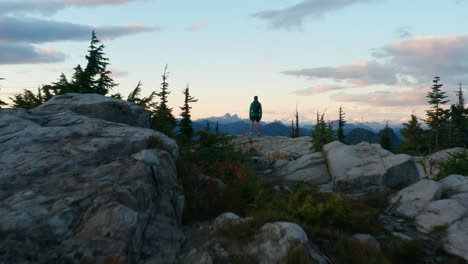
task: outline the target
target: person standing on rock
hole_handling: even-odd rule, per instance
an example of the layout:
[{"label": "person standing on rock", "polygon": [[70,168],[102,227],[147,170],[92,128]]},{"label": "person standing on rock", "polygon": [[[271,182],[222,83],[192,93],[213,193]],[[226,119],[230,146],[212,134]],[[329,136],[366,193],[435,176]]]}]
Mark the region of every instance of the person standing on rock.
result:
[{"label": "person standing on rock", "polygon": [[260,136],[260,121],[262,117],[262,108],[261,104],[258,100],[258,96],[254,96],[254,100],[250,105],[249,113],[249,117],[251,121],[250,131],[250,135],[252,135],[254,128],[254,122],[256,122],[257,126],[257,136]]}]

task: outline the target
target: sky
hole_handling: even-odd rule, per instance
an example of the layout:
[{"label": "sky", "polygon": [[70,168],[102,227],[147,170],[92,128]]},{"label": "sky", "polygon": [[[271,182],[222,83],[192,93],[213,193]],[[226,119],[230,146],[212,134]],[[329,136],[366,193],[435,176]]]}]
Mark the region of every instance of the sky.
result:
[{"label": "sky", "polygon": [[466,95],[468,83],[468,0],[226,0],[0,0],[0,79],[0,99],[11,102],[8,98],[24,89],[36,90],[43,85],[57,81],[62,72],[70,79],[77,64],[86,65],[85,57],[93,28],[105,47],[104,51],[109,59],[112,76],[119,85],[111,93],[129,94],[141,80],[143,96],[160,90],[161,76],[167,63],[169,74],[169,103],[178,117],[183,101],[182,90],[189,84],[191,94],[200,101],[193,104],[192,119],[233,114],[247,119],[250,102],[256,94],[263,107],[263,121],[289,121],[297,108],[302,122],[314,121],[317,112],[325,114],[326,119],[338,119],[338,108],[342,106],[349,122],[383,122],[400,123],[408,120],[412,113],[423,119],[428,107],[426,95],[430,90],[434,76],[440,76],[443,87],[452,103],[456,102],[455,93],[461,83]]}]

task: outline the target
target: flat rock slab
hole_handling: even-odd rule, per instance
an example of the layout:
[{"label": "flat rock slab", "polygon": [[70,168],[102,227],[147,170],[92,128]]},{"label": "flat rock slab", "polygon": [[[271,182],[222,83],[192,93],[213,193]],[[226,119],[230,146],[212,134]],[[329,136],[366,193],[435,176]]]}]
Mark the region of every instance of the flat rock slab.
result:
[{"label": "flat rock slab", "polygon": [[273,171],[271,177],[286,182],[294,182],[303,181],[311,183],[322,184],[330,182],[331,179],[328,170],[324,157],[322,153],[313,153],[311,154],[307,154],[295,160],[290,161],[284,160],[278,160],[273,166]]},{"label": "flat rock slab", "polygon": [[442,193],[442,185],[436,181],[430,180],[422,180],[401,190],[396,194],[392,196],[389,200],[390,205],[389,210],[393,213],[400,216],[413,218],[417,216],[430,202],[434,200],[439,199]]},{"label": "flat rock slab", "polygon": [[304,137],[295,138],[280,136],[268,136],[254,137],[241,135],[243,136],[235,136],[233,139],[234,145],[240,150],[246,152],[250,152],[252,148],[259,152],[263,156],[269,159],[273,163],[280,159],[293,160],[298,158],[304,155],[313,153],[312,148],[311,137],[306,136]]},{"label": "flat rock slab", "polygon": [[403,154],[396,155],[384,149],[379,144],[370,144],[366,142],[359,143],[358,145],[346,145],[340,142],[336,141],[323,146],[329,170],[335,189],[356,196],[370,195],[388,190],[395,187],[408,185],[419,180],[421,176],[411,156]]},{"label": "flat rock slab", "polygon": [[460,193],[468,192],[468,176],[457,175],[453,174],[455,175],[450,175],[441,180],[440,181],[445,191],[446,190],[457,192]]},{"label": "flat rock slab", "polygon": [[459,256],[463,258],[468,262],[468,252],[467,248],[468,242],[468,218],[455,222],[448,227],[447,232],[446,243],[444,243],[444,249],[448,252],[455,255]]},{"label": "flat rock slab", "polygon": [[431,232],[434,228],[440,226],[449,225],[454,222],[464,217],[468,210],[463,206],[459,204],[456,200],[448,199],[442,199],[444,200],[439,200],[429,203],[421,213],[416,217],[415,222],[417,229],[422,232],[427,233]]}]

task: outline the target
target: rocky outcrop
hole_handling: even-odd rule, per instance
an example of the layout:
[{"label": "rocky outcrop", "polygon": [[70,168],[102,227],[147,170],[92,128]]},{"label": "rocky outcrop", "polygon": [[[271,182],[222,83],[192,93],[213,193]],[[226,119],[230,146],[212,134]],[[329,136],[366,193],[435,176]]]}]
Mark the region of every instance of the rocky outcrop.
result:
[{"label": "rocky outcrop", "polygon": [[397,215],[411,218],[415,217],[432,201],[440,198],[442,193],[442,185],[436,181],[430,180],[425,180],[420,181],[405,188],[401,190],[396,194],[392,196],[389,200],[390,206],[389,211]]},{"label": "rocky outcrop", "polygon": [[280,182],[284,184],[291,184],[303,181],[317,184],[321,184],[330,182],[330,177],[323,153],[318,152],[313,154],[312,147],[311,138],[306,136],[297,138],[264,136],[266,137],[238,136],[233,139],[234,145],[241,151],[250,153],[252,156],[252,162],[255,168],[260,172],[266,175],[265,179],[276,182]]},{"label": "rocky outcrop", "polygon": [[[178,157],[178,148],[173,140],[153,130],[131,126],[123,123],[144,126],[148,121],[145,111],[126,102],[95,95],[69,95],[56,97],[44,105],[31,111],[20,109],[0,109],[0,116],[0,214],[0,263],[175,263],[184,237],[179,227],[184,201],[182,190],[177,181],[175,161]],[[149,148],[147,136],[155,136],[159,142],[160,149]]]},{"label": "rocky outcrop", "polygon": [[36,108],[35,111],[58,112],[68,110],[70,110],[78,114],[109,121],[147,128],[150,126],[150,114],[142,108],[127,101],[95,94],[86,94],[70,93],[68,94],[55,96],[42,105]]},{"label": "rocky outcrop", "polygon": [[436,179],[440,177],[441,167],[441,163],[449,158],[451,154],[455,154],[461,152],[466,151],[468,150],[460,147],[455,147],[457,148],[453,148],[440,151],[433,154],[423,159],[422,163],[424,167],[425,171],[427,177],[431,179]]},{"label": "rocky outcrop", "polygon": [[246,152],[251,152],[252,148],[263,156],[269,159],[273,163],[280,159],[287,160],[295,160],[307,154],[311,154],[312,143],[311,142],[311,137],[305,136],[306,137],[293,138],[281,136],[263,136],[259,137],[251,136],[236,136],[233,140],[234,145],[241,151]]},{"label": "rocky outcrop", "polygon": [[[468,242],[468,221],[468,192],[465,191],[466,176],[456,175],[451,175],[438,182],[429,179],[425,179],[403,189],[389,199],[390,206],[387,211],[399,216],[414,218],[414,223],[418,231],[426,234],[435,231],[445,233],[445,238],[443,242],[443,248],[449,253],[463,258],[468,261],[468,256],[465,249]],[[442,195],[449,198],[440,200]]]},{"label": "rocky outcrop", "polygon": [[466,250],[468,243],[468,218],[455,222],[447,229],[447,235],[446,240],[444,244],[444,249],[448,252],[455,255],[459,256],[463,258],[468,262],[468,251]]},{"label": "rocky outcrop", "polygon": [[443,179],[439,181],[442,185],[444,190],[447,191],[453,192],[460,193],[468,192],[468,177],[466,177],[461,175],[457,175],[453,174],[455,175],[450,175]]},{"label": "rocky outcrop", "polygon": [[[305,232],[299,225],[289,222],[277,222],[267,223],[257,229],[253,223],[254,219],[250,217],[243,218],[231,213],[224,213],[217,217],[211,225],[208,223],[199,223],[187,229],[188,245],[187,251],[182,257],[182,263],[191,264],[196,263],[200,264],[205,263],[212,263],[212,259],[216,259],[222,263],[231,263],[230,261],[235,259],[241,263],[285,263],[288,254],[298,252],[304,256],[304,258],[313,263],[327,264],[332,263],[325,255],[320,252],[318,248],[313,242],[309,240]],[[247,238],[245,234],[250,234]]]},{"label": "rocky outcrop", "polygon": [[247,252],[258,260],[260,264],[276,264],[285,263],[285,259],[289,252],[295,250],[307,250],[309,240],[303,229],[298,225],[294,223],[284,222],[275,222],[273,223],[268,223],[261,227],[261,228],[247,247]]},{"label": "rocky outcrop", "polygon": [[316,153],[308,154],[302,156],[295,160],[289,161],[282,159],[279,160],[274,163],[273,167],[272,178],[279,179],[284,182],[297,182],[302,181],[321,184],[330,182],[330,177],[323,154],[319,152]]},{"label": "rocky outcrop", "polygon": [[461,205],[455,200],[449,199],[440,200],[434,201],[428,204],[420,214],[416,217],[415,222],[418,230],[422,232],[427,233],[433,231],[437,227],[443,226],[447,226],[460,219],[466,215],[467,209]]},{"label": "rocky outcrop", "polygon": [[335,189],[352,195],[359,196],[372,194],[382,192],[398,186],[405,186],[418,181],[421,177],[414,161],[411,156],[403,154],[396,155],[384,149],[379,144],[370,144],[366,142],[351,146],[335,141],[324,146],[324,150],[329,170]]}]

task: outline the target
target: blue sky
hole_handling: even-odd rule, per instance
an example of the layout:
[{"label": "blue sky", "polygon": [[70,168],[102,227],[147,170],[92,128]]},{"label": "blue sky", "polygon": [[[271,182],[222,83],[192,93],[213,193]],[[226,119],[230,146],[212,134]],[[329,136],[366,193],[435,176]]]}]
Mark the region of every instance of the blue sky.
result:
[{"label": "blue sky", "polygon": [[206,0],[189,1],[184,0],[0,0],[0,76],[7,79],[0,81],[0,97],[4,100],[23,89],[34,89],[57,80],[61,72],[70,77],[76,64],[84,64],[92,28],[96,29],[98,36],[104,44],[114,78],[120,84],[113,91],[127,95],[141,79],[144,95],[158,89],[165,63],[169,65],[171,94],[169,100],[176,116],[183,101],[182,89],[190,82],[191,93],[200,101],[193,105],[193,117],[198,118],[222,115],[229,112],[246,118],[249,104],[254,95],[258,95],[264,107],[264,121],[287,120],[295,112],[296,104],[304,122],[315,118],[315,113],[326,111],[326,118],[336,119],[339,106],[343,106],[349,121],[384,121],[399,122],[408,118],[413,113],[422,118],[427,105],[425,96],[435,75],[440,75],[445,91],[453,98],[459,82],[468,83],[468,1],[462,0],[253,0],[244,1]]}]

